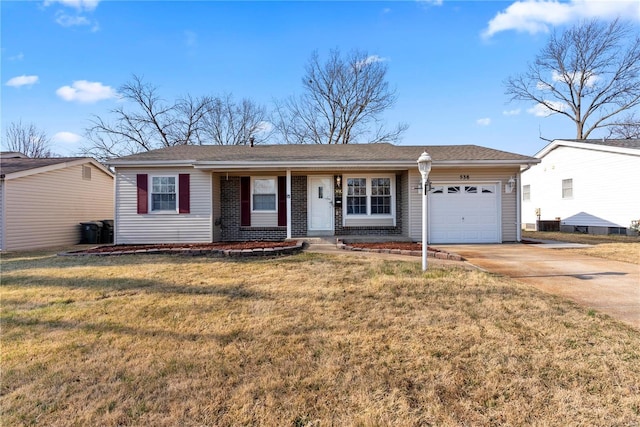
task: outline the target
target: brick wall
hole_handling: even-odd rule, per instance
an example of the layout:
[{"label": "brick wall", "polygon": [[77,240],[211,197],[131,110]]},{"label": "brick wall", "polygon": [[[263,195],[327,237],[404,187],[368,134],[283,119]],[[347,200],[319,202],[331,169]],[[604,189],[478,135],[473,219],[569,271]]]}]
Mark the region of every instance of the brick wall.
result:
[{"label": "brick wall", "polygon": [[308,211],[307,206],[307,176],[292,176],[292,219],[291,217],[292,233],[292,237],[302,237],[307,236],[307,216]]}]

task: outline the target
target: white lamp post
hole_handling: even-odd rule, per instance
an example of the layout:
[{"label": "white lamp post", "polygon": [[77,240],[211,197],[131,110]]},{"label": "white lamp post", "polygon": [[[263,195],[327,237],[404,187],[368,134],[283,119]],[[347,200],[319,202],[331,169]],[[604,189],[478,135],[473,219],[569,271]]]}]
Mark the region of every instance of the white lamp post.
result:
[{"label": "white lamp post", "polygon": [[426,151],[422,153],[417,161],[419,170],[422,178],[422,187],[423,191],[422,198],[422,270],[427,271],[427,245],[428,247],[427,238],[427,200],[428,188],[427,184],[428,180],[428,176],[431,170],[432,160],[428,153]]}]

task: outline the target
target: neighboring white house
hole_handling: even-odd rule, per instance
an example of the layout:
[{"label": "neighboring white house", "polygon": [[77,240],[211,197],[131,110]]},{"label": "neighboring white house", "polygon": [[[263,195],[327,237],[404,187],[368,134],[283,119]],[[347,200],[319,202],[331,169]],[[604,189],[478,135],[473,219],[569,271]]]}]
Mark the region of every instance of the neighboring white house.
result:
[{"label": "neighboring white house", "polygon": [[489,243],[512,242],[520,240],[518,179],[521,169],[539,162],[535,158],[473,145],[453,146],[402,146],[381,143],[377,144],[322,145],[176,146],[114,159],[109,164],[116,169],[116,193],[115,240],[116,244],[155,243],[187,243],[242,240],[277,240],[315,236],[372,237],[421,240],[422,197],[421,180],[417,165],[418,158],[425,149],[433,159],[428,197],[429,243]]},{"label": "neighboring white house", "polygon": [[23,250],[74,244],[80,243],[81,233],[80,223],[94,220],[113,219],[114,212],[113,189],[113,174],[101,164],[90,158],[29,158],[18,153],[0,153],[0,250]]},{"label": "neighboring white house", "polygon": [[588,232],[594,234],[612,234],[625,233],[633,220],[640,220],[640,139],[627,139],[625,140],[554,140],[534,156],[542,161],[537,165],[522,173],[522,222],[525,229],[536,229],[537,220],[560,220],[560,228],[564,231]]}]

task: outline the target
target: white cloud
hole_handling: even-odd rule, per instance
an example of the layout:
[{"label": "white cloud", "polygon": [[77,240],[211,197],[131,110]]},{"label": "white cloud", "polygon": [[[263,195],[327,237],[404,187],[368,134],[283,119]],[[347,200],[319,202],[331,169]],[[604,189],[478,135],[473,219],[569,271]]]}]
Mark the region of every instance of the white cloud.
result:
[{"label": "white cloud", "polygon": [[[568,84],[571,82],[579,82],[582,77],[582,73],[576,71],[566,77],[560,73],[556,69],[552,73],[552,78],[554,81],[567,83]],[[585,85],[587,87],[592,87],[596,82],[600,78],[596,75],[592,75],[587,78]],[[565,81],[568,77],[569,81]],[[539,86],[542,84],[539,82]]]},{"label": "white cloud", "polygon": [[7,81],[6,85],[8,86],[15,87],[30,86],[38,82],[39,78],[38,76],[34,75],[27,76],[26,74],[21,76],[13,77]]},{"label": "white cloud", "polygon": [[87,26],[93,23],[87,18],[83,16],[78,16],[80,15],[74,16],[68,15],[64,13],[57,13],[56,16],[56,23],[64,27],[81,26]]},{"label": "white cloud", "polygon": [[489,126],[491,123],[491,119],[489,118],[483,118],[476,120],[476,124],[480,126]]},{"label": "white cloud", "polygon": [[[527,112],[537,117],[547,117],[556,113],[543,104],[538,104],[533,107],[527,110]],[[549,101],[544,101],[550,105],[557,110],[562,111],[566,110],[567,105],[561,102]]]},{"label": "white cloud", "polygon": [[548,32],[550,26],[568,23],[582,19],[603,18],[614,18],[619,16],[628,17],[640,21],[640,3],[636,0],[617,0],[613,1],[591,0],[570,0],[566,2],[561,2],[554,0],[521,0],[513,3],[489,21],[487,28],[482,33],[483,37],[490,38],[498,32],[512,30],[534,34],[541,32]]},{"label": "white cloud", "polygon": [[77,134],[70,132],[62,131],[64,132],[59,132],[53,135],[52,140],[55,142],[70,144],[74,144],[82,141],[83,137]]},{"label": "white cloud", "polygon": [[370,55],[362,61],[357,62],[356,65],[359,68],[363,67],[363,66],[371,64],[377,62],[384,62],[388,60],[387,58],[384,58],[377,55]]},{"label": "white cloud", "polygon": [[11,56],[6,59],[9,61],[21,61],[24,59],[24,55],[22,52],[16,55],[12,56]]},{"label": "white cloud", "polygon": [[443,0],[417,0],[418,4],[419,4],[427,6],[440,6],[443,4]]},{"label": "white cloud", "polygon": [[99,82],[91,82],[84,80],[81,80],[73,82],[72,86],[64,86],[58,89],[56,93],[59,97],[67,101],[74,101],[82,103],[92,103],[104,100],[118,97],[118,96],[115,90],[109,86],[106,86]]},{"label": "white cloud", "polygon": [[509,110],[504,110],[502,114],[506,116],[513,116],[518,115],[521,113],[521,109],[517,108],[519,109]]},{"label": "white cloud", "polygon": [[44,5],[47,6],[58,3],[64,6],[73,8],[80,11],[84,10],[89,11],[95,10],[101,0],[45,0]]}]

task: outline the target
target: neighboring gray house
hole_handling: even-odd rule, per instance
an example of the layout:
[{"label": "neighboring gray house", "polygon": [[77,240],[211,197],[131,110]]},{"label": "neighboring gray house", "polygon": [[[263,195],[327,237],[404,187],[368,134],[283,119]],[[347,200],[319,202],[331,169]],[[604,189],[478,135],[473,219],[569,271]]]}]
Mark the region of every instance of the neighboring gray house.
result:
[{"label": "neighboring gray house", "polygon": [[491,243],[516,241],[520,239],[518,179],[520,170],[538,162],[535,158],[472,145],[454,146],[401,146],[381,143],[355,145],[178,146],[117,158],[109,162],[116,174],[115,244],[270,240],[319,236],[381,236],[421,240],[421,178],[417,168],[417,159],[425,149],[433,159],[429,196],[429,239],[431,243]]},{"label": "neighboring gray house", "polygon": [[522,221],[525,229],[536,229],[537,219],[549,221],[558,220],[562,231],[575,231],[595,234],[626,233],[632,221],[640,220],[640,199],[638,193],[640,186],[640,139],[624,139],[612,140],[592,139],[590,140],[554,140],[535,155],[542,163],[522,173]]},{"label": "neighboring gray house", "polygon": [[80,222],[113,218],[114,213],[113,192],[113,174],[101,164],[90,158],[30,158],[18,153],[0,153],[0,250],[23,250],[77,244],[80,240]]}]

